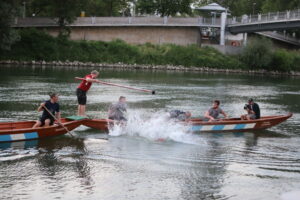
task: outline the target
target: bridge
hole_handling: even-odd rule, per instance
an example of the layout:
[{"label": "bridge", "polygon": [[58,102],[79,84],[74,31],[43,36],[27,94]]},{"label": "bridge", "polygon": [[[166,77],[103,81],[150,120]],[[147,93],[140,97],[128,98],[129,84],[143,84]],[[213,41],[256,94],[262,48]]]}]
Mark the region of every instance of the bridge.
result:
[{"label": "bridge", "polygon": [[[72,27],[71,39],[97,40],[108,41],[118,38],[131,43],[144,43],[148,42],[161,44],[162,43],[171,43],[187,45],[188,44],[201,44],[201,39],[200,37],[202,28],[212,28],[220,30],[220,45],[225,45],[225,35],[227,31],[233,34],[244,33],[244,43],[247,39],[247,33],[254,32],[261,32],[279,30],[285,30],[300,27],[300,8],[298,10],[279,12],[238,17],[227,18],[227,14],[223,11],[220,18],[188,17],[158,17],[154,16],[146,17],[80,17],[68,26]],[[35,27],[45,29],[52,35],[58,35],[58,30],[57,19],[53,18],[44,18],[33,17],[29,18],[17,18],[12,26],[18,28]],[[300,45],[299,40],[285,37],[275,36],[270,32],[263,35],[278,39],[295,44]]]},{"label": "bridge", "polygon": [[238,18],[234,17],[230,19],[228,19],[227,23],[227,27],[228,31],[234,34],[239,33],[247,33],[254,32],[269,31],[280,30],[284,29],[285,30],[289,29],[298,28],[300,27],[300,9],[292,11],[278,12],[263,14],[254,15],[250,16],[245,15],[241,17]]}]

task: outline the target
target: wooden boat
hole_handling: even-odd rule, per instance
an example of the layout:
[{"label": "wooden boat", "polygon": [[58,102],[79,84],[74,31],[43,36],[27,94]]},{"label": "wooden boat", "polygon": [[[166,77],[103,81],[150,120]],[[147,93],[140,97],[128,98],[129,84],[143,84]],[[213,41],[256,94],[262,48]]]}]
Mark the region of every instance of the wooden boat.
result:
[{"label": "wooden boat", "polygon": [[197,132],[212,132],[233,131],[240,131],[238,132],[244,131],[255,130],[266,129],[272,127],[281,123],[285,121],[289,118],[292,117],[292,113],[287,114],[289,115],[266,116],[259,118],[261,119],[249,120],[241,120],[241,118],[232,118],[215,121],[211,122],[207,122],[200,119],[192,119],[189,123],[190,127],[190,131]]},{"label": "wooden boat", "polygon": [[[38,139],[48,137],[52,137],[60,135],[67,133],[66,129],[61,126],[57,125],[49,126],[51,127],[46,127],[32,128],[32,126],[37,122],[35,121],[23,121],[19,122],[0,122],[0,142],[7,142],[20,141]],[[62,124],[70,131],[80,126],[85,119],[76,120],[72,120],[64,118],[62,119],[61,120]]]},{"label": "wooden boat", "polygon": [[[194,118],[189,122],[184,124],[188,126],[190,131],[195,132],[212,132],[235,131],[240,131],[238,132],[244,131],[255,130],[266,129],[279,124],[285,121],[289,118],[292,117],[292,113],[287,115],[267,116],[261,117],[260,119],[250,120],[241,120],[241,118],[232,118],[220,120],[212,122],[207,122],[200,119]],[[107,119],[87,119],[81,124],[88,127],[93,128],[104,131],[108,129],[109,124],[113,125],[114,121]]]},{"label": "wooden boat", "polygon": [[112,125],[114,124],[114,120],[106,119],[85,119],[82,123],[82,125],[92,128],[97,129],[103,131],[108,131],[108,128],[110,124]]}]

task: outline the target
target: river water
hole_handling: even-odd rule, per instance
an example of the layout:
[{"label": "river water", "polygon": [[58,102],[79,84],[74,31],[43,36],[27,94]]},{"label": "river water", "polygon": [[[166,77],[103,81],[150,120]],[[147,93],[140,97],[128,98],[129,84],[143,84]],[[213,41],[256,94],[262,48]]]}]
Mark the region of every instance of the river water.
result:
[{"label": "river water", "polygon": [[[88,94],[87,113],[89,117],[105,118],[109,104],[116,101],[120,95],[127,96],[129,125],[124,131],[117,127],[108,134],[81,126],[72,133],[77,137],[73,138],[67,135],[50,139],[0,144],[0,199],[132,199],[136,200],[145,199],[284,199],[289,195],[299,199],[300,180],[300,78],[218,74],[208,74],[189,72],[132,71],[99,69],[101,80],[136,87],[157,90],[155,95],[114,87],[94,84]],[[39,104],[48,98],[47,93],[53,91],[59,93],[62,116],[75,115],[77,103],[75,93],[78,82],[74,80],[75,76],[83,76],[90,72],[93,68],[55,67],[8,67],[0,66],[0,121],[36,120],[40,114],[36,110]],[[243,106],[251,96],[261,107],[262,115],[273,115],[293,112],[293,117],[287,121],[270,129],[257,132],[187,134],[182,126],[163,121],[166,112],[173,109],[190,110],[194,117],[201,116],[211,105],[212,100],[217,99],[221,100],[221,107],[231,117],[239,116],[244,113]]]}]

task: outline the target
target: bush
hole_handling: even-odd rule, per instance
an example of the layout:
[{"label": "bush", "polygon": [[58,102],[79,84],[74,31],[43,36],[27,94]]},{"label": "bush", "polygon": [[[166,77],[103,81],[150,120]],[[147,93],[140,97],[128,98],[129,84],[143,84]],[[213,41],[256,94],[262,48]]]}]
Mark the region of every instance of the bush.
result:
[{"label": "bush", "polygon": [[22,60],[26,61],[35,60],[40,60],[51,61],[55,60],[66,61],[98,62],[103,63],[116,63],[120,62],[130,64],[172,65],[203,67],[230,69],[262,69],[286,71],[291,70],[300,71],[300,52],[289,52],[285,50],[276,50],[273,54],[272,49],[272,43],[268,40],[263,39],[253,40],[245,49],[242,54],[241,59],[237,56],[231,56],[225,55],[214,49],[209,47],[201,48],[195,45],[182,46],[171,44],[156,45],[148,43],[141,45],[131,45],[119,40],[115,40],[110,42],[94,41],[74,41],[61,37],[56,38],[49,35],[44,32],[33,29],[24,29],[20,31],[21,40],[15,43],[10,51],[6,51],[0,55],[0,59],[5,60],[9,59],[14,60]]},{"label": "bush", "polygon": [[291,70],[296,71],[300,71],[300,51],[295,51],[297,52],[293,52],[293,57],[294,57],[292,66]]},{"label": "bush", "polygon": [[248,44],[243,51],[241,57],[241,61],[243,62],[252,69],[268,69],[272,60],[272,50],[273,46],[271,41],[267,39],[262,38],[258,38],[248,42]]},{"label": "bush", "polygon": [[282,71],[290,71],[292,69],[294,61],[294,56],[290,53],[285,50],[281,49],[279,49],[274,52],[274,53],[272,61],[269,68],[273,70]]}]

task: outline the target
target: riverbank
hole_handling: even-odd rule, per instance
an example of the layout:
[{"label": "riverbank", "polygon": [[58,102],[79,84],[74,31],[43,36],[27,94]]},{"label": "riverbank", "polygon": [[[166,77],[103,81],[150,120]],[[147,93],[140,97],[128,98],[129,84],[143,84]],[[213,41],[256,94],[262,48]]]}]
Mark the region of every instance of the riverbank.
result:
[{"label": "riverbank", "polygon": [[115,64],[107,63],[95,63],[91,62],[69,61],[51,61],[47,62],[43,60],[41,61],[24,61],[8,60],[0,61],[0,66],[20,65],[21,66],[43,66],[78,67],[88,67],[92,68],[94,67],[106,69],[118,69],[118,70],[122,69],[127,70],[153,70],[174,71],[199,72],[216,73],[249,74],[271,75],[296,76],[300,76],[300,72],[295,71],[283,72],[278,71],[258,70],[253,70],[231,69],[222,69],[203,67],[195,67],[193,66],[189,67],[169,65],[147,65],[135,64],[113,63]]},{"label": "riverbank", "polygon": [[300,52],[296,51],[289,51],[282,49],[273,49],[269,41],[261,40],[257,41],[246,47],[243,54],[235,56],[226,55],[210,47],[200,47],[195,45],[181,46],[170,44],[155,45],[149,43],[141,45],[136,45],[128,44],[121,40],[117,40],[109,42],[97,41],[75,41],[64,38],[53,37],[42,31],[34,29],[24,29],[20,31],[20,40],[13,45],[10,50],[0,51],[0,57],[1,63],[6,64],[10,62],[17,64],[31,64],[85,66],[110,66],[120,68],[134,68],[149,69],[172,70],[195,71],[227,72],[234,73],[284,74],[287,75],[294,75],[300,73]]}]

